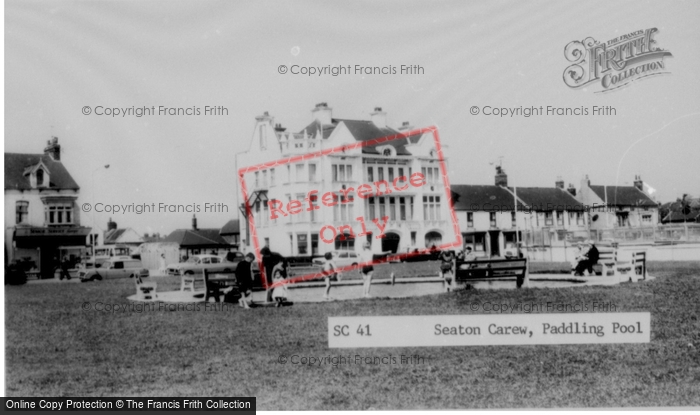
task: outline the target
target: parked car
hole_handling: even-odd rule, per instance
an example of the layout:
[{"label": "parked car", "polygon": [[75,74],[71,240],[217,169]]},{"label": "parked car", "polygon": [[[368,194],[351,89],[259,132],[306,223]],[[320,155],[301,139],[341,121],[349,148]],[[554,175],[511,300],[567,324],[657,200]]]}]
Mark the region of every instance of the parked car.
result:
[{"label": "parked car", "polygon": [[[362,262],[362,258],[356,252],[352,251],[330,251],[333,257],[332,259],[337,267],[343,267],[347,266],[356,265]],[[322,265],[326,260],[322,257],[318,258],[313,258],[313,265]]]},{"label": "parked car", "polygon": [[[191,257],[185,262],[167,265],[167,269],[168,275],[177,275],[196,274],[203,273],[204,269],[211,272],[234,272],[238,263],[244,258],[242,254],[238,253],[233,253],[234,255],[230,255],[231,253],[229,253],[228,257],[234,260],[232,261],[227,260],[226,257],[221,257],[213,255],[208,255],[204,254],[200,255],[195,255]],[[236,255],[234,254],[240,254],[240,256]]]},{"label": "parked car", "polygon": [[112,258],[102,262],[86,262],[86,267],[79,270],[79,279],[83,282],[106,279],[128,278],[141,277],[149,277],[149,272],[144,267],[141,261],[137,259],[130,259]]}]

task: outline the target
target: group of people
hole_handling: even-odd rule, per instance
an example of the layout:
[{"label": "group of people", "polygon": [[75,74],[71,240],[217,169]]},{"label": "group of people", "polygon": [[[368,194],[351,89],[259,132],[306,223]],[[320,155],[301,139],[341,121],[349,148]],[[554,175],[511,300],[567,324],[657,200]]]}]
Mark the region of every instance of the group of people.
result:
[{"label": "group of people", "polygon": [[455,252],[447,250],[440,252],[438,258],[440,261],[440,278],[442,279],[445,292],[448,292],[455,289],[456,284],[455,271],[456,261],[472,261],[476,260],[471,247],[467,246],[464,250],[458,251],[455,255]]},{"label": "group of people", "polygon": [[589,275],[593,275],[593,265],[597,264],[599,259],[599,252],[593,241],[589,239],[585,241],[583,245],[579,243],[578,246],[578,251],[576,256],[572,263],[572,268],[575,276],[584,276],[583,272],[587,271]]}]

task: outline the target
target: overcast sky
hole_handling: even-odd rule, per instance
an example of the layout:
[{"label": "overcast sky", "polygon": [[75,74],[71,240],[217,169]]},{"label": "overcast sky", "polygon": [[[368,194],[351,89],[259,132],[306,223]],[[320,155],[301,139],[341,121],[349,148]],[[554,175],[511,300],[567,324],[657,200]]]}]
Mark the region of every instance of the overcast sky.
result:
[{"label": "overcast sky", "polygon": [[[451,183],[493,184],[494,168],[489,163],[501,158],[512,186],[553,186],[558,175],[578,186],[583,175],[588,174],[593,184],[630,185],[636,173],[657,190],[660,201],[672,200],[684,193],[700,195],[700,84],[698,73],[700,66],[700,2],[575,2],[393,2],[93,1],[9,1],[5,3],[5,152],[40,153],[51,135],[59,136],[63,162],[81,187],[80,202],[119,204],[142,203],[194,204],[223,203],[229,206],[229,214],[198,214],[199,227],[218,227],[238,215],[234,155],[248,148],[257,114],[267,111],[290,130],[299,131],[311,121],[314,104],[327,101],[337,118],[368,119],[373,107],[382,106],[392,127],[409,120],[416,127],[436,125],[448,151]],[[670,75],[652,77],[605,95],[565,86],[561,76],[568,65],[563,52],[567,43],[591,36],[603,43],[620,35],[655,27],[657,45],[673,54],[665,60]],[[470,114],[470,106],[486,107],[548,106],[573,108],[612,105],[617,116],[548,116],[504,118]],[[422,65],[422,75],[376,75],[308,76],[277,73],[279,65],[325,66],[330,65],[393,66]],[[94,215],[98,229],[104,229],[110,215],[122,227],[165,234],[190,225],[191,214],[102,214]],[[115,118],[81,113],[83,107],[197,107],[226,106],[228,116],[158,116]],[[82,215],[83,225],[92,226],[93,213]]]}]

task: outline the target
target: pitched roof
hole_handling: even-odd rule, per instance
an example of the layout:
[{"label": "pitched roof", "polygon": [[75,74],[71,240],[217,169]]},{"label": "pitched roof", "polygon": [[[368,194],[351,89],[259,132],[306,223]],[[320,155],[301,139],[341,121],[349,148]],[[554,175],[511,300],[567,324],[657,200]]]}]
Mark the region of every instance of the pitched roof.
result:
[{"label": "pitched roof", "polygon": [[28,190],[32,189],[30,184],[29,177],[24,175],[25,171],[29,168],[43,162],[49,171],[50,182],[48,188],[59,190],[78,190],[79,186],[75,181],[61,162],[53,160],[49,155],[41,154],[5,153],[4,158],[5,166],[4,170],[5,176],[5,190],[13,189],[20,190]]},{"label": "pitched roof", "polygon": [[223,236],[229,235],[240,234],[240,223],[238,219],[234,219],[229,221],[221,228],[221,229],[219,233]]},{"label": "pitched roof", "polygon": [[514,191],[519,199],[529,206],[531,210],[538,211],[576,211],[574,210],[583,211],[584,205],[573,197],[570,193],[563,189],[556,187],[517,187],[515,190],[511,187],[507,188],[512,192]]},{"label": "pitched roof", "polygon": [[632,206],[657,207],[657,203],[652,200],[649,196],[634,186],[614,186],[588,185],[591,189],[598,197],[609,205],[616,206]]},{"label": "pitched roof", "polygon": [[107,233],[104,238],[104,243],[107,244],[113,243],[117,241],[121,235],[125,232],[126,229],[112,229],[107,232]]},{"label": "pitched roof", "polygon": [[696,211],[692,211],[686,215],[679,211],[673,211],[668,214],[665,218],[661,221],[665,223],[670,222],[686,222],[690,223],[695,222],[700,222],[700,210]]},{"label": "pitched roof", "polygon": [[[489,211],[514,210],[514,196],[507,190],[501,186],[489,185],[450,185],[453,201],[453,206],[455,210],[470,211]],[[524,209],[525,207],[522,203],[518,202],[518,209]]]},{"label": "pitched roof", "polygon": [[[333,131],[342,121],[356,140],[357,141],[363,142],[393,135],[400,134],[400,132],[389,127],[381,128],[376,126],[372,121],[364,120],[357,120],[337,119],[333,118],[332,125],[323,125],[321,129],[321,123],[315,120],[299,133],[306,133],[312,136],[321,131],[323,139],[327,139]],[[413,143],[416,142],[418,136],[407,138],[398,138],[387,143],[382,143],[374,145],[370,145],[362,147],[362,152],[366,154],[380,154],[375,147],[389,144],[396,148],[396,155],[412,155],[405,147],[409,142]]]},{"label": "pitched roof", "polygon": [[230,244],[219,234],[220,230],[218,229],[177,229],[162,240],[164,242],[176,242],[182,247],[213,246],[222,245],[229,246]]}]

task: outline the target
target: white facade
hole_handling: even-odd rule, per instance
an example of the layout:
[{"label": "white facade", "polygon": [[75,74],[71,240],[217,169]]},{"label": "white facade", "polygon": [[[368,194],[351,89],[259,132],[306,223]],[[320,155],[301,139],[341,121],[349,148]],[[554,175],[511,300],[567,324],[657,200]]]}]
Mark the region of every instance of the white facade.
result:
[{"label": "white facade", "polygon": [[[302,256],[319,255],[335,249],[361,250],[364,242],[371,241],[373,251],[405,252],[457,240],[452,229],[447,201],[432,134],[425,134],[408,139],[401,138],[374,146],[376,151],[363,147],[271,165],[267,168],[245,174],[246,187],[260,247],[267,246],[285,256]],[[258,117],[249,150],[237,156],[237,169],[302,155],[307,155],[399,132],[385,127],[384,113],[375,110],[372,121],[332,120],[330,107],[320,104],[314,111],[316,131],[309,131],[308,127],[300,133],[288,133],[273,125],[272,117],[265,115]],[[252,236],[244,215],[241,219],[241,242],[248,250],[252,250]],[[375,182],[385,181],[389,188],[380,183],[378,193]],[[329,191],[338,197],[335,201],[328,195]],[[356,239],[343,237],[352,234]],[[385,238],[376,238],[383,233]]]}]

